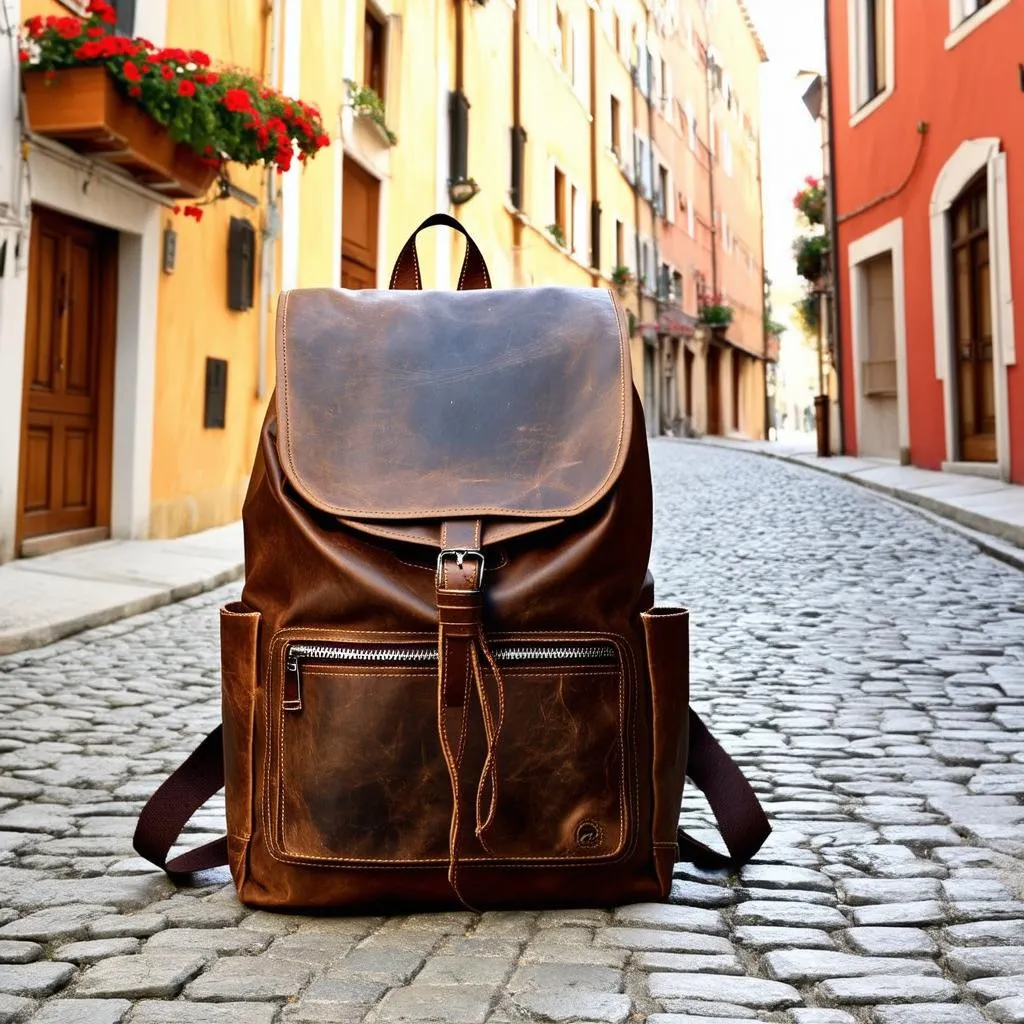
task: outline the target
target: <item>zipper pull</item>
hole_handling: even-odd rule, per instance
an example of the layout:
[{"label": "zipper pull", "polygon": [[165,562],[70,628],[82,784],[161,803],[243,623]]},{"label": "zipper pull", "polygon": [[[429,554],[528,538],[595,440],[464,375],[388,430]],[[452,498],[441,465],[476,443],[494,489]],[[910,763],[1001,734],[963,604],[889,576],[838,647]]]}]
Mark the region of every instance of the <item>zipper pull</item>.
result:
[{"label": "zipper pull", "polygon": [[290,655],[286,656],[284,686],[282,708],[287,711],[302,711],[302,706],[300,661],[298,655]]}]

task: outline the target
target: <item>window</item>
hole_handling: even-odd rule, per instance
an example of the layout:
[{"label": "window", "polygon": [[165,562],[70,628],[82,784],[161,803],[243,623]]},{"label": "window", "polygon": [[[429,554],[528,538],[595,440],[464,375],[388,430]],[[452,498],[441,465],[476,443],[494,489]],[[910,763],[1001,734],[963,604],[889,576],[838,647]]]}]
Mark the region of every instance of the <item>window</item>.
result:
[{"label": "window", "polygon": [[571,241],[570,248],[573,254],[581,261],[590,261],[588,220],[589,214],[589,203],[583,190],[573,186],[571,190],[572,207],[571,212]]},{"label": "window", "polygon": [[680,307],[684,306],[684,280],[682,274],[678,271],[674,271],[672,277],[670,299],[679,305]]},{"label": "window", "polygon": [[886,88],[885,47],[885,7],[887,0],[866,0],[867,27],[865,37],[867,48],[866,59],[866,69],[867,99],[874,98]]},{"label": "window", "polygon": [[553,182],[554,194],[554,217],[553,221],[561,230],[563,237],[567,237],[567,221],[565,203],[565,174],[556,166],[554,170]]},{"label": "window", "polygon": [[651,266],[651,249],[650,244],[647,240],[643,240],[641,247],[641,271],[640,276],[643,287],[647,290],[651,290],[652,279]]},{"label": "window", "polygon": [[135,36],[135,18],[136,0],[114,0],[113,5],[117,15],[117,21],[115,27],[116,32],[123,35]]},{"label": "window", "polygon": [[685,114],[688,125],[688,146],[691,152],[695,151],[697,147],[697,128],[696,113],[693,104],[691,100],[687,100],[685,108]]},{"label": "window", "polygon": [[952,49],[995,15],[1010,4],[1013,0],[949,0],[949,34],[945,40],[945,50]]},{"label": "window", "polygon": [[958,0],[959,15],[958,22],[965,20],[984,8],[990,4],[991,0]]},{"label": "window", "polygon": [[541,19],[540,0],[523,0],[524,12],[524,20],[526,32],[538,40],[541,35]]},{"label": "window", "polygon": [[610,148],[617,158],[621,160],[621,112],[620,103],[617,97],[611,95],[610,102]]},{"label": "window", "polygon": [[613,15],[613,33],[614,45],[616,53],[621,55],[622,49],[622,31],[621,20],[619,15],[616,11]]},{"label": "window", "polygon": [[[849,5],[849,35],[851,43],[850,79],[852,101],[851,106],[854,113],[869,105],[869,114],[881,99],[889,95],[893,88],[894,63],[893,40],[893,0],[858,0]],[[854,124],[861,119],[855,114]]]},{"label": "window", "polygon": [[570,221],[569,244],[570,251],[577,253],[580,246],[580,239],[582,231],[582,225],[579,220],[578,214],[580,197],[579,192],[574,184],[570,188]]},{"label": "window", "polygon": [[664,300],[671,300],[671,271],[668,264],[662,263],[660,270],[658,284],[658,297]]},{"label": "window", "polygon": [[555,22],[554,27],[553,52],[559,65],[565,72],[571,68],[569,49],[570,44],[568,22],[560,6],[556,5],[554,9]]},{"label": "window", "polygon": [[668,168],[663,165],[659,165],[658,178],[657,209],[661,216],[667,218],[668,214],[670,194],[669,175]]},{"label": "window", "polygon": [[620,220],[615,220],[615,267],[627,265],[627,259],[625,249],[625,224]]},{"label": "window", "polygon": [[384,98],[385,80],[385,26],[367,7],[365,14],[364,37],[364,67],[363,84],[373,89],[382,100]]}]

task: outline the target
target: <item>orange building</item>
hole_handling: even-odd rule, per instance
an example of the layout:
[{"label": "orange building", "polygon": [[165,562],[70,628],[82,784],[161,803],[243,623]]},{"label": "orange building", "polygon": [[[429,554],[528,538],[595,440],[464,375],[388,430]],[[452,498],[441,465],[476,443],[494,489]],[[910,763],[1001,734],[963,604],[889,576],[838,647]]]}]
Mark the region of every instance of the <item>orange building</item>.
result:
[{"label": "orange building", "polygon": [[[763,331],[764,314],[760,169],[760,65],[767,57],[742,0],[685,0],[681,4],[652,3],[647,10],[644,44],[638,46],[637,75],[643,114],[637,118],[636,153],[643,173],[638,176],[639,196],[654,215],[652,237],[641,239],[640,277],[648,299],[641,311],[640,335],[644,340],[644,407],[655,411],[656,432],[764,436],[766,339]],[[716,294],[733,315],[729,325],[712,329],[701,321],[701,298]]]},{"label": "orange building", "polygon": [[839,286],[839,342],[845,446],[848,451],[889,458],[931,469],[945,468],[1024,483],[1024,372],[1016,364],[1016,336],[1024,327],[1013,296],[1024,294],[1024,177],[1013,165],[1024,158],[1024,118],[1019,43],[1024,36],[1024,4],[1011,0],[831,0],[827,4],[836,269]]}]

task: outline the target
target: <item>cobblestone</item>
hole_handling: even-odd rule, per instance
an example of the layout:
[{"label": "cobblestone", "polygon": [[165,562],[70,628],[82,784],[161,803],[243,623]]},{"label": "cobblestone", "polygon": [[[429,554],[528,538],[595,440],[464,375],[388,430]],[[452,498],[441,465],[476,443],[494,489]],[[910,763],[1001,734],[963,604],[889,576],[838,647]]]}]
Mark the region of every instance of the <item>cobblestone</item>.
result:
[{"label": "cobblestone", "polygon": [[[801,1024],[1018,1024],[1024,1019],[1024,610],[1020,573],[980,554],[966,541],[838,480],[740,454],[660,440],[651,446],[658,508],[652,567],[659,601],[692,608],[691,687],[696,706],[755,783],[773,820],[774,834],[755,862],[734,875],[677,864],[669,902],[616,908],[349,918],[253,911],[239,905],[226,872],[215,872],[180,890],[139,860],[130,846],[135,817],[147,795],[219,719],[218,605],[237,598],[237,584],[34,652],[0,659],[0,1021],[106,1024],[378,1024],[417,1019],[469,1024],[552,1022],[691,1024],[757,1020]],[[683,819],[692,834],[716,844],[707,803],[688,785]],[[195,843],[223,829],[221,795],[195,816],[190,828]]]}]

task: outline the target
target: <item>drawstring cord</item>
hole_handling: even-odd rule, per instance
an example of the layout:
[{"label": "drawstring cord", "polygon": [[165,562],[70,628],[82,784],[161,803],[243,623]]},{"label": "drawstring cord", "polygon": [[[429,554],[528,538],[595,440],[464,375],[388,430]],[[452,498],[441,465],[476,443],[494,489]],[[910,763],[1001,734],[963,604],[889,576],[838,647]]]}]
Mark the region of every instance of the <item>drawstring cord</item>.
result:
[{"label": "drawstring cord", "polygon": [[[505,712],[505,695],[504,680],[481,627],[468,643],[467,658],[481,712],[487,749],[476,792],[474,835],[488,853],[486,834],[494,822],[499,794],[497,754]],[[472,690],[467,686],[461,703],[453,707],[462,707],[454,743],[448,718],[453,706],[450,702],[448,660],[445,654],[447,644],[442,641],[439,646],[439,734],[449,775],[452,793],[452,814],[450,823],[448,881],[460,902],[470,910],[474,910],[461,893],[458,883],[458,872],[461,832],[461,770],[467,742]],[[481,653],[495,680],[496,712],[492,705],[481,658]]]}]

